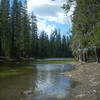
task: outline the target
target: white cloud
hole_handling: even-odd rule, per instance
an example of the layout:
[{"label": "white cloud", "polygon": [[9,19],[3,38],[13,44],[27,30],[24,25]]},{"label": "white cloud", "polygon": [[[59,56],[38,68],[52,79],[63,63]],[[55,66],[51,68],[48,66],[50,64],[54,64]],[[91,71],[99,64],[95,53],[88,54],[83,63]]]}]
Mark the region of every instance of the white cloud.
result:
[{"label": "white cloud", "polygon": [[56,25],[48,25],[46,21],[44,20],[39,20],[37,23],[38,28],[39,32],[44,31],[45,30],[46,34],[47,32],[49,36],[53,30],[54,32],[55,26]]},{"label": "white cloud", "polygon": [[[71,24],[70,18],[71,20],[70,16],[72,13],[73,7],[72,7],[70,12],[68,14],[69,17],[66,17],[66,16],[63,9],[61,8],[62,4],[67,0],[28,0],[28,11],[31,12],[33,11],[34,13],[37,17],[38,20],[39,18],[37,25],[38,23],[38,27],[39,31],[44,30],[48,33],[50,34],[51,30],[52,30],[57,26],[53,25],[49,25],[48,26],[47,21],[51,21],[61,24],[69,24],[69,23]],[[39,20],[42,19],[44,20]]]},{"label": "white cloud", "polygon": [[29,10],[33,10],[32,9],[33,6],[37,6],[46,4],[53,5],[61,5],[67,0],[28,0],[28,4]]},{"label": "white cloud", "polygon": [[39,16],[43,16],[41,17],[46,16],[54,16],[55,17],[56,15],[56,18],[59,12],[61,13],[62,12],[63,14],[63,10],[57,5],[44,4],[40,6],[34,6],[33,9],[34,13]]},{"label": "white cloud", "polygon": [[48,18],[48,21],[53,21],[63,24],[65,22],[64,17],[65,19],[64,14],[65,16],[63,9],[62,10],[61,6],[63,2],[61,2],[65,0],[54,0],[56,1],[48,0],[29,0],[28,3],[28,10],[29,12],[33,11],[36,16],[40,18],[41,16],[42,19],[46,19],[47,20]]},{"label": "white cloud", "polygon": [[68,17],[72,16],[75,9],[75,6],[77,5],[72,5],[70,10],[67,14],[67,16],[70,16]]}]

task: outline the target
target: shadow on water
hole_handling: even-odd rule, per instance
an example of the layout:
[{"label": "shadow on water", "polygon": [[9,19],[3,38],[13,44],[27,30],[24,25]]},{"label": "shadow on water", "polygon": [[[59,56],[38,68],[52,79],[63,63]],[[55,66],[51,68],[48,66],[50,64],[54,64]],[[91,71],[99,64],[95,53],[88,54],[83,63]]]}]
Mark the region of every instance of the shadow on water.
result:
[{"label": "shadow on water", "polygon": [[38,65],[33,65],[33,69],[32,70],[28,70],[27,73],[17,76],[10,77],[6,78],[1,78],[0,81],[0,100],[66,100],[66,99],[70,93],[69,89],[71,88],[71,83],[72,83],[69,77],[67,77],[59,73],[61,73],[67,71],[73,70],[75,68],[70,65],[56,64],[36,64]]}]

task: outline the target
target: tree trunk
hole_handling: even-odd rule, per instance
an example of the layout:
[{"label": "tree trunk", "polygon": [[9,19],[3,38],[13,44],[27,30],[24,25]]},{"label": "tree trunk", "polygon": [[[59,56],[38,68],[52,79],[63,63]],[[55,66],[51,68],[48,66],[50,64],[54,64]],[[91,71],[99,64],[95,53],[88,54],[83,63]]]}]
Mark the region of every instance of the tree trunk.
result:
[{"label": "tree trunk", "polygon": [[1,43],[1,38],[0,41],[0,57],[2,53],[1,54],[2,50]]},{"label": "tree trunk", "polygon": [[96,57],[98,64],[100,61],[100,47],[96,47],[95,49]]}]

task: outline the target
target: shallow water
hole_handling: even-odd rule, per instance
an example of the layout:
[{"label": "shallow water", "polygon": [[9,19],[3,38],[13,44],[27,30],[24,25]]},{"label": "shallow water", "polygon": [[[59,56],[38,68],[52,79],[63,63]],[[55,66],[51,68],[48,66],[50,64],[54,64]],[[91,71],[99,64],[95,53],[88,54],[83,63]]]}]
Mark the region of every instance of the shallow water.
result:
[{"label": "shallow water", "polygon": [[33,65],[33,69],[31,71],[27,70],[29,71],[25,74],[11,77],[5,78],[1,78],[0,81],[0,100],[66,100],[66,97],[67,99],[70,92],[71,82],[69,77],[65,77],[64,75],[60,74],[61,73],[65,71],[68,71],[73,69],[73,67],[69,65],[57,64],[36,64],[38,65]]}]

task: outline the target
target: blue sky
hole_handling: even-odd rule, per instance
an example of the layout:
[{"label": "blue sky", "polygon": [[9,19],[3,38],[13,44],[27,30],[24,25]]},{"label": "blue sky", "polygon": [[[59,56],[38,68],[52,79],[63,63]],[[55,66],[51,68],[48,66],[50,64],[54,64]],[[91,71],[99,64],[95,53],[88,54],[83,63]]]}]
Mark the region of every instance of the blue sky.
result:
[{"label": "blue sky", "polygon": [[55,28],[60,29],[62,35],[63,34],[69,35],[71,34],[67,34],[70,30],[72,25],[71,20],[71,16],[73,13],[74,7],[72,7],[70,11],[67,15],[67,17],[65,14],[62,8],[61,7],[63,4],[64,2],[65,4],[66,0],[28,0],[28,12],[31,13],[29,12],[34,12],[35,16],[36,15],[38,22],[37,21],[38,28],[40,32],[43,30],[45,30],[48,34],[49,36],[50,34]]},{"label": "blue sky", "polygon": [[72,34],[70,32],[71,28],[70,24],[63,24],[52,21],[47,21],[47,24],[53,26],[54,24],[55,28],[56,28],[61,31],[62,36],[63,34],[70,35]]}]

